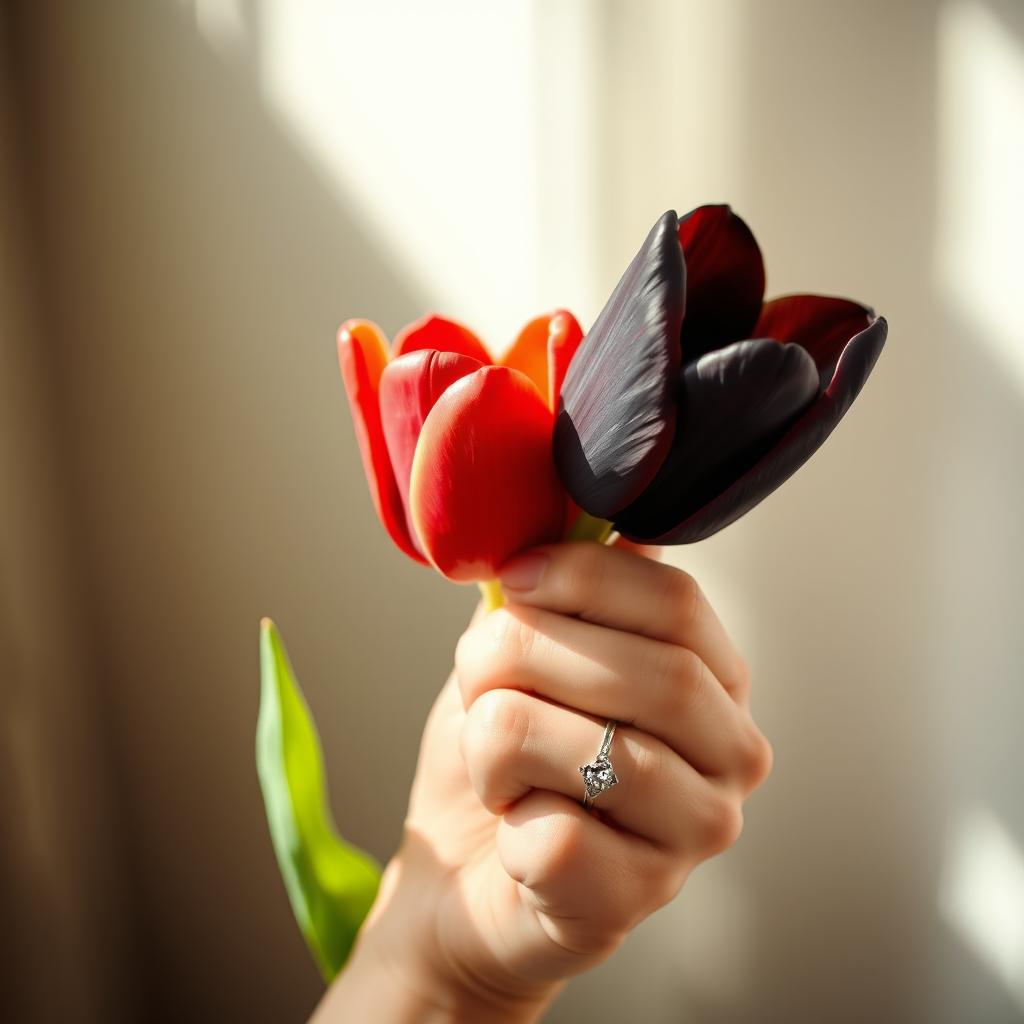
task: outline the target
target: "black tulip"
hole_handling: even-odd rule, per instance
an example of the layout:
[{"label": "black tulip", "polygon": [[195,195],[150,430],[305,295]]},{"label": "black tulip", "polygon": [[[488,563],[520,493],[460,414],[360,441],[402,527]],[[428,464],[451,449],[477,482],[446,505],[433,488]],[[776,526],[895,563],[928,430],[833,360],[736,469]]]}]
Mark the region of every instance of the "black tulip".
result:
[{"label": "black tulip", "polygon": [[575,355],[563,385],[554,438],[555,461],[566,489],[586,513],[612,522],[630,540],[666,544],[694,542],[715,533],[750,510],[795,472],[820,446],[859,393],[884,344],[888,325],[867,307],[845,299],[799,294],[763,303],[764,271],[760,250],[747,225],[726,206],[704,206],[678,220],[671,210],[658,220]]}]

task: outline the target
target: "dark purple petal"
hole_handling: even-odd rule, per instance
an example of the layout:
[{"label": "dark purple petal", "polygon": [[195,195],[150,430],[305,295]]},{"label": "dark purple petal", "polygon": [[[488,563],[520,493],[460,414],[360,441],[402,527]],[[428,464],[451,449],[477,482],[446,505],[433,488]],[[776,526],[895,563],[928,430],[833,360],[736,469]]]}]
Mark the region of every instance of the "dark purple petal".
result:
[{"label": "dark purple petal", "polygon": [[761,308],[765,284],[764,263],[757,243],[747,224],[726,205],[708,205],[696,208],[679,221],[679,238],[683,249],[687,276],[686,313],[681,334],[683,358],[688,363],[707,352],[744,338],[775,336],[755,328]]},{"label": "dark purple petal", "polygon": [[685,275],[674,210],[668,212],[655,224],[573,358],[563,383],[554,439],[554,457],[564,485],[576,503],[592,515],[607,519],[641,494],[656,473],[671,445],[675,424],[675,408],[680,359],[678,339],[683,316]]},{"label": "dark purple petal", "polygon": [[640,498],[614,518],[616,527],[629,538],[662,536],[706,504],[755,463],[818,394],[818,374],[813,360],[801,347],[762,339],[741,341],[707,354],[684,368],[676,435],[670,452],[651,485]]},{"label": "dark purple petal", "polygon": [[816,295],[792,295],[778,298],[764,304],[755,329],[755,335],[798,344],[810,353],[818,367],[822,388],[826,388],[833,376],[837,362],[850,339],[870,325],[874,318],[873,310],[848,299]]},{"label": "dark purple petal", "polygon": [[693,543],[712,535],[732,523],[754,507],[799,469],[822,444],[846,412],[862,388],[884,345],[887,333],[887,321],[879,316],[864,330],[851,339],[839,358],[834,375],[826,390],[758,461],[719,494],[690,516],[661,535],[623,533],[630,539],[663,544]]}]

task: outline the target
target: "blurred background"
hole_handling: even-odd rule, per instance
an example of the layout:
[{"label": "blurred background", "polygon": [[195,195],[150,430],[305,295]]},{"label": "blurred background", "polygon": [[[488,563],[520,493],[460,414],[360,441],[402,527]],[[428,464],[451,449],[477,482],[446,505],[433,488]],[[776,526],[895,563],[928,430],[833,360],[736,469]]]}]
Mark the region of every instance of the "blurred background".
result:
[{"label": "blurred background", "polygon": [[862,298],[890,318],[890,343],[863,395],[820,454],[764,506],[710,541],[669,556],[698,577],[754,669],[755,711],[777,752],[775,774],[751,803],[740,845],[698,871],[677,901],[645,923],[610,963],[573,982],[548,1019],[671,1022],[998,1022],[1024,1019],[1024,444],[1024,333],[1021,316],[1024,155],[1024,7],[1009,0],[810,2],[614,0],[341,2],[337,0],[10,0],[0,8],[0,960],[0,1018],[12,1021],[300,1021],[316,1004],[322,985],[292,919],[268,838],[253,761],[259,616],[278,621],[323,735],[336,817],[346,835],[386,860],[397,842],[421,726],[476,596],[412,565],[392,548],[371,509],[335,361],[333,332],[345,317],[372,317],[390,333],[430,309],[462,319],[499,347],[534,313],[565,304],[588,326],[651,224],[663,210],[728,200],[752,225],[766,254],[769,294],[813,290]]}]

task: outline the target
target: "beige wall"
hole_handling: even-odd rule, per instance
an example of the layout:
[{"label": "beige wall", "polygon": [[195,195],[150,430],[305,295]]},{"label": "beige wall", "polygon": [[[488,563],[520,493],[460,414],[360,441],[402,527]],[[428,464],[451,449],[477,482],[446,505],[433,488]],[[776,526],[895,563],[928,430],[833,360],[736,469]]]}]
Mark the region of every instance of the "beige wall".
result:
[{"label": "beige wall", "polygon": [[13,23],[0,15],[0,919],[2,962],[0,970],[0,1019],[109,1021],[131,1005],[132,989],[125,953],[124,895],[118,876],[120,844],[116,830],[102,706],[97,700],[91,645],[77,597],[76,551],[71,541],[74,513],[62,475],[65,465],[56,425],[60,417],[51,377],[58,357],[46,314],[47,272],[31,230],[21,83],[18,78]]},{"label": "beige wall", "polygon": [[[395,258],[387,176],[348,175],[308,129],[346,139],[348,108],[372,109],[373,89],[339,104],[336,125],[301,103],[338,83],[314,63],[292,90],[264,74],[281,4],[226,4],[228,33],[209,32],[211,4],[112,2],[91,7],[53,2],[21,6],[33,174],[39,188],[44,330],[18,327],[46,357],[33,372],[41,396],[18,409],[22,443],[59,452],[63,502],[39,490],[34,509],[68,508],[66,523],[2,502],[10,535],[69,538],[81,578],[52,577],[52,595],[79,595],[97,688],[80,688],[74,659],[52,670],[110,749],[135,960],[124,960],[149,1019],[295,1020],[316,1001],[319,983],[291,920],[267,838],[252,760],[258,616],[278,619],[324,735],[337,817],[346,833],[385,858],[396,840],[419,730],[472,599],[394,554],[372,516],[334,366],[332,331],[346,315],[370,315],[392,330],[438,302],[432,281],[455,268],[487,279],[487,327],[516,326],[519,297],[501,293],[501,246],[484,254],[456,243],[433,277],[406,270],[427,256]],[[672,554],[702,579],[755,668],[758,710],[778,754],[774,780],[752,804],[742,844],[697,874],[679,901],[649,921],[609,965],[572,985],[551,1020],[813,1021],[1015,1019],[1014,963],[975,945],[942,901],[986,861],[956,859],[979,813],[996,822],[1024,866],[1024,814],[1020,800],[1021,640],[1021,390],[941,283],[936,225],[942,220],[940,4],[668,3],[530,5],[533,47],[550,58],[562,36],[573,39],[572,76],[548,58],[529,70],[531,89],[588,98],[575,130],[583,154],[571,175],[536,150],[537,193],[509,197],[516,217],[557,209],[568,227],[588,214],[588,271],[550,259],[530,301],[552,301],[561,282],[585,322],[658,212],[728,198],[751,221],[768,256],[770,293],[811,289],[863,297],[891,318],[891,343],[852,415],[816,460],[757,512],[706,544]],[[49,786],[55,835],[94,801],[74,767]],[[509,130],[558,137],[543,113],[517,127],[514,96],[508,96]],[[458,190],[439,181],[430,192],[444,216],[458,216]],[[1006,38],[1024,47],[1019,14],[992,7]],[[42,600],[12,634],[40,632],[49,612]],[[538,226],[517,251],[550,252],[551,241]],[[516,5],[496,5],[494,17],[523,21]],[[354,44],[340,15],[337,51]],[[67,893],[95,891],[86,877]]]}]

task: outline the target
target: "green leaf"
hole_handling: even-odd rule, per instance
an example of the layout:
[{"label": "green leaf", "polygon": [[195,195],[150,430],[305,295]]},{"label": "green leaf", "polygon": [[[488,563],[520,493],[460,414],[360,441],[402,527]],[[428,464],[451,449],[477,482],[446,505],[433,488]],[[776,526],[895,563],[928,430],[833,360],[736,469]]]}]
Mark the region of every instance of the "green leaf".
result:
[{"label": "green leaf", "polygon": [[261,622],[261,697],[256,740],[256,761],[273,845],[295,917],[324,978],[329,982],[345,964],[359,929],[373,904],[379,885],[381,870],[372,857],[341,839],[334,824],[328,802],[321,747],[312,717],[299,687],[277,628],[268,618]]}]

